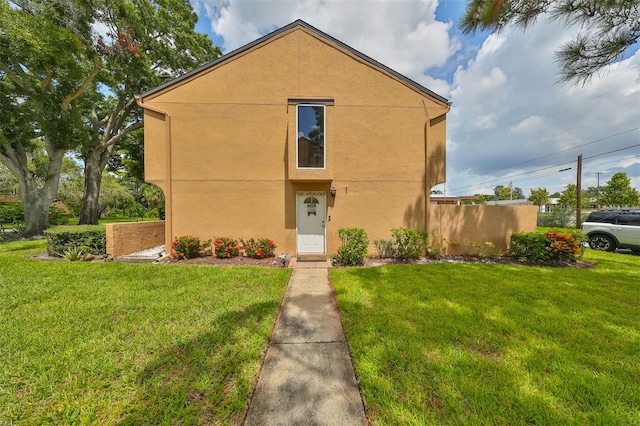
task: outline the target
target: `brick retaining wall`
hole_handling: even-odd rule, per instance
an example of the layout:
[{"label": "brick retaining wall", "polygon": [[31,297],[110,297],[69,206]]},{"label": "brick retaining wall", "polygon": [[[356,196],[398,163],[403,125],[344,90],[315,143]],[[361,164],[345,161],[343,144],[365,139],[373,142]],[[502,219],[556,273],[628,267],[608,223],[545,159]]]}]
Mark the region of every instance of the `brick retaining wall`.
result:
[{"label": "brick retaining wall", "polygon": [[133,253],[165,244],[165,221],[146,221],[142,222],[113,223],[106,225],[106,248],[109,255],[114,258]]}]

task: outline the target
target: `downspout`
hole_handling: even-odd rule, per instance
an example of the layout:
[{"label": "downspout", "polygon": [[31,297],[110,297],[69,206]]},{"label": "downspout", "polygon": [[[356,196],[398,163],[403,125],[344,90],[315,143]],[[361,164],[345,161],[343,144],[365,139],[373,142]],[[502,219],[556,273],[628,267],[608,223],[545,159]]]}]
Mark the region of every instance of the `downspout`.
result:
[{"label": "downspout", "polygon": [[440,117],[448,113],[451,108],[451,103],[447,103],[444,107],[444,111],[440,111],[433,117],[430,116],[424,99],[422,100],[425,112],[426,118],[424,131],[425,145],[425,163],[424,167],[425,173],[425,187],[424,224],[425,228],[424,230],[428,232],[430,228],[429,219],[431,176],[430,176],[428,144],[429,140],[429,130],[431,126],[431,121]]},{"label": "downspout", "polygon": [[165,253],[169,255],[171,248],[171,242],[173,237],[172,226],[172,183],[171,150],[171,119],[169,113],[152,106],[144,104],[142,97],[136,94],[135,98],[138,105],[144,110],[149,110],[164,116],[165,118],[165,152],[166,162],[165,166],[166,170],[165,197]]}]

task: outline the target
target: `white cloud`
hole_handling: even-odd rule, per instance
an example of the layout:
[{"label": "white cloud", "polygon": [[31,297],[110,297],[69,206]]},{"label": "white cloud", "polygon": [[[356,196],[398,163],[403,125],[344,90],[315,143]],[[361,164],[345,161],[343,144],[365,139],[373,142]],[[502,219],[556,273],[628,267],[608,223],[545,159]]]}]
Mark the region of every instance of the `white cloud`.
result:
[{"label": "white cloud", "polygon": [[629,156],[624,158],[620,161],[620,166],[624,168],[627,168],[632,166],[636,164],[640,165],[640,157],[633,157]]},{"label": "white cloud", "polygon": [[543,122],[543,118],[537,115],[531,115],[510,128],[510,132],[515,133],[528,133],[532,131],[536,130],[541,126]]},{"label": "white cloud", "polygon": [[[607,160],[621,166],[619,159],[634,151],[623,149],[640,142],[640,130],[623,133],[640,126],[640,53],[612,66],[585,86],[563,86],[555,84],[558,74],[553,52],[576,33],[572,29],[541,22],[523,32],[519,29],[508,28],[498,36],[488,37],[474,58],[459,67],[454,75],[451,96],[456,112],[448,115],[448,136],[456,145],[455,153],[449,152],[447,158],[449,187],[454,193],[463,194],[483,186],[493,187],[511,181],[526,192],[533,187],[546,187],[552,192],[562,189],[568,183],[575,183],[575,162],[581,153],[584,159],[584,175],[591,173],[592,164]],[[640,167],[624,169],[630,175],[640,176]],[[573,167],[573,172],[557,173],[560,168]],[[560,167],[552,166],[571,162]],[[503,181],[490,182],[495,178]]]},{"label": "white cloud", "polygon": [[494,114],[490,114],[486,115],[481,115],[477,116],[474,122],[474,128],[479,129],[492,129],[496,127],[497,116]]}]

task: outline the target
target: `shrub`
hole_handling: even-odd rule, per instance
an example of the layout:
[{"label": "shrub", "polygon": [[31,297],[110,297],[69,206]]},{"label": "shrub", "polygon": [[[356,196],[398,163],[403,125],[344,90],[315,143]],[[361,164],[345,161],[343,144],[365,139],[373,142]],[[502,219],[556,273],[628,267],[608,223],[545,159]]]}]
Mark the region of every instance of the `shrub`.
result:
[{"label": "shrub", "polygon": [[48,224],[52,226],[66,225],[69,216],[65,214],[62,210],[54,206],[50,206],[49,213]]},{"label": "shrub", "polygon": [[546,227],[550,227],[557,226],[556,221],[552,215],[551,213],[538,213],[537,216],[537,226]]},{"label": "shrub", "polygon": [[44,232],[47,242],[47,251],[49,255],[61,257],[68,251],[76,251],[81,250],[84,254],[101,255],[106,254],[106,233],[104,225],[85,225],[81,226],[62,226],[50,228]]},{"label": "shrub", "polygon": [[501,252],[495,248],[495,243],[488,241],[482,244],[472,241],[466,242],[466,246],[472,250],[472,255],[477,257],[481,259],[484,259],[488,257],[492,257],[499,254]]},{"label": "shrub", "polygon": [[333,259],[339,264],[345,266],[353,266],[363,264],[364,258],[366,256],[369,242],[366,232],[361,228],[338,228],[338,234],[341,240],[341,245]]},{"label": "shrub", "polygon": [[392,241],[388,240],[374,240],[374,247],[376,251],[378,257],[383,258],[392,258],[396,257],[396,252],[395,247]]},{"label": "shrub", "polygon": [[548,240],[544,234],[536,232],[519,232],[511,235],[509,247],[507,252],[507,256],[515,258],[522,261],[527,261],[535,263],[548,261],[551,257],[551,252],[548,246]]},{"label": "shrub", "polygon": [[561,261],[574,262],[583,255],[584,251],[583,242],[584,244],[585,239],[584,235],[579,231],[571,232],[564,232],[552,230],[545,234],[549,242],[549,246],[554,258]]},{"label": "shrub", "polygon": [[240,240],[242,244],[246,256],[250,258],[261,259],[275,256],[275,250],[276,246],[274,242],[267,238],[261,238],[257,240],[253,238],[247,240]]},{"label": "shrub", "polygon": [[425,255],[428,238],[428,233],[424,231],[416,230],[405,228],[396,228],[392,230],[392,240],[396,250],[396,258],[405,259],[412,259]]},{"label": "shrub", "polygon": [[213,245],[214,253],[216,257],[221,259],[226,258],[237,257],[240,253],[240,246],[237,240],[229,238],[223,237],[221,238],[215,238],[213,241]]},{"label": "shrub", "polygon": [[438,258],[442,256],[443,252],[444,245],[446,241],[440,233],[436,231],[431,231],[428,236],[428,240],[426,244],[425,252],[426,256],[433,259]]},{"label": "shrub", "polygon": [[78,261],[85,260],[86,258],[84,253],[84,249],[80,247],[75,247],[77,248],[72,248],[65,250],[65,251],[62,255],[63,258],[68,261]]},{"label": "shrub", "polygon": [[189,259],[204,255],[206,251],[211,244],[211,239],[201,243],[200,238],[189,235],[178,237],[172,242],[172,249],[171,254],[174,259]]},{"label": "shrub", "polygon": [[4,223],[8,224],[24,222],[24,212],[23,207],[21,203],[8,203],[6,204],[0,204],[0,223]]},{"label": "shrub", "polygon": [[[13,224],[22,224],[25,220],[23,204],[19,203],[9,203],[5,204],[0,204],[0,223]],[[63,225],[67,223],[68,216],[60,209],[52,205],[49,209],[49,216],[48,225],[54,226]]]},{"label": "shrub", "polygon": [[409,259],[418,258],[427,252],[428,237],[428,233],[424,231],[405,228],[396,228],[391,230],[393,238],[389,241],[385,240],[376,240],[374,244],[379,257],[386,258]]},{"label": "shrub", "polygon": [[522,261],[526,261],[534,263],[540,263],[550,261],[560,261],[575,262],[583,253],[582,244],[585,238],[578,233],[562,232],[553,230],[546,233],[532,232],[525,232],[515,233],[511,235],[509,248],[506,255]]},{"label": "shrub", "polygon": [[571,226],[575,224],[576,209],[568,206],[556,206],[553,210],[551,216],[551,226],[563,227],[567,227]]}]

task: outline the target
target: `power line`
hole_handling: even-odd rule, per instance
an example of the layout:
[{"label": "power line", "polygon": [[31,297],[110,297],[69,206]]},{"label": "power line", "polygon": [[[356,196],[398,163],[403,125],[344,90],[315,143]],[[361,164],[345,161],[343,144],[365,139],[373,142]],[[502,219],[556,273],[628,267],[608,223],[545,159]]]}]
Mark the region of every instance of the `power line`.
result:
[{"label": "power line", "polygon": [[[557,164],[517,174],[510,175],[478,183],[477,182],[473,184],[454,188],[451,188],[450,191],[454,191],[467,188],[505,180],[520,176],[531,174],[545,170],[555,168],[574,163],[574,160],[566,162]],[[586,157],[583,159],[590,159],[625,150],[640,146],[640,144],[636,144],[629,146]],[[532,178],[528,179],[523,179],[522,181],[530,180],[548,176],[556,174],[557,172],[552,173],[541,176],[536,176]]]},{"label": "power line", "polygon": [[593,169],[600,168],[601,166],[612,163],[621,161],[622,160],[633,159],[640,158],[640,156],[632,155],[630,156],[626,156],[613,160],[600,163],[594,166],[591,165],[584,168]]},{"label": "power line", "polygon": [[[543,156],[508,166],[503,167],[492,171],[486,174],[492,174],[499,171],[512,168],[546,158],[561,154],[572,150],[578,148],[586,146],[609,139],[618,136],[632,132],[636,130],[640,129],[640,127],[635,127],[635,128],[627,130],[614,134],[610,135],[578,145],[553,153],[547,154]],[[461,182],[473,178],[465,178],[460,180]],[[593,157],[588,157],[584,159],[592,158]]]},{"label": "power line", "polygon": [[[510,166],[505,167],[497,170],[498,171],[528,163],[541,159],[567,152],[577,148],[582,147],[618,136],[640,129],[640,126],[632,129],[598,139],[563,150],[559,151],[555,153],[549,154],[530,160],[523,162]],[[591,158],[587,157],[585,158]]]}]

